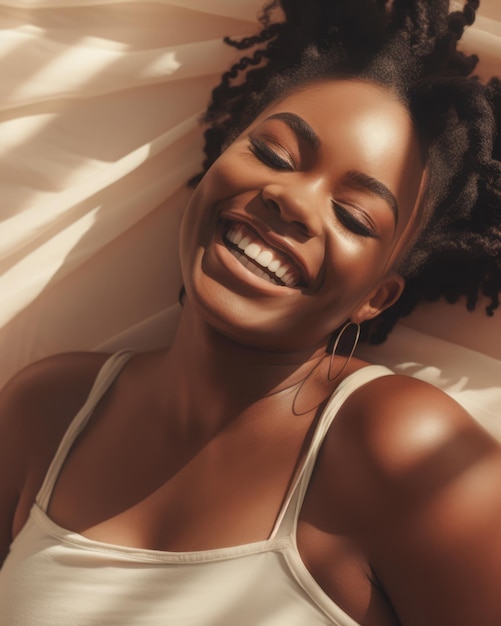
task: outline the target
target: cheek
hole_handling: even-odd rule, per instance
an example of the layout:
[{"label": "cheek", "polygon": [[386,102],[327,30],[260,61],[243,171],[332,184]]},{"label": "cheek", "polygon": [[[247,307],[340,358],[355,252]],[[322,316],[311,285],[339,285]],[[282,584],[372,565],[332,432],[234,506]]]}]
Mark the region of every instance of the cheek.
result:
[{"label": "cheek", "polygon": [[214,163],[197,186],[184,212],[181,227],[181,240],[186,241],[190,239],[190,232],[196,237],[196,229],[205,227],[211,224],[217,217],[218,210],[229,200],[237,204],[245,205],[257,194],[262,185],[262,181],[258,177],[258,171],[250,153],[243,145],[232,144]]},{"label": "cheek", "polygon": [[214,209],[215,205],[236,194],[242,187],[241,175],[240,170],[235,160],[231,158],[231,154],[224,153],[211,167],[206,173],[196,188],[189,202],[185,211],[185,215],[190,219],[200,219],[200,214],[204,214],[209,212]]},{"label": "cheek", "polygon": [[244,145],[240,141],[230,145],[213,164],[201,181],[212,188],[218,188],[227,194],[231,194],[232,190],[237,190],[242,186],[251,183],[250,176],[256,172],[255,163],[252,161],[253,157]]},{"label": "cheek", "polygon": [[350,291],[360,288],[367,284],[372,284],[381,276],[384,271],[389,253],[388,246],[376,239],[359,237],[346,232],[338,227],[328,241],[326,247],[325,280],[338,286],[343,287]]},{"label": "cheek", "polygon": [[181,223],[179,239],[179,253],[183,280],[187,289],[203,266],[202,261],[206,249],[209,245],[217,228],[218,217],[221,210],[230,202],[234,206],[247,204],[256,193],[251,187],[251,180],[252,168],[250,162],[248,168],[242,161],[242,157],[238,158],[232,146],[220,156],[207,172],[194,191],[185,209]]},{"label": "cheek", "polygon": [[234,169],[226,166],[227,158],[225,152],[206,173],[192,194],[184,211],[180,229],[180,244],[181,254],[193,244],[199,245],[205,243],[199,240],[200,230],[207,226],[215,217],[218,203],[230,196],[236,191],[236,185]]},{"label": "cheek", "polygon": [[262,164],[250,150],[247,137],[238,139],[228,147],[214,163],[209,170],[203,180],[207,177],[210,179],[209,185],[216,190],[221,199],[247,191],[256,191],[261,189],[269,180],[272,175],[271,169]]},{"label": "cheek", "polygon": [[200,263],[200,259],[208,243],[209,235],[214,217],[214,212],[210,210],[213,202],[208,189],[201,181],[193,193],[184,211],[180,226],[179,237],[179,257],[183,281],[186,287],[188,288],[196,266]]}]

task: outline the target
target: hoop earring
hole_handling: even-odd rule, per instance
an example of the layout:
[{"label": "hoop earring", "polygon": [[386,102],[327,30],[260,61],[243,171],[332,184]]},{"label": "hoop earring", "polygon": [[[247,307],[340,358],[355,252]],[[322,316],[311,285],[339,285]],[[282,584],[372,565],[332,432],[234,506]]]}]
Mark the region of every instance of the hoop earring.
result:
[{"label": "hoop earring", "polygon": [[[349,321],[342,328],[338,334],[332,347],[327,376],[328,380],[332,382],[340,376],[344,372],[354,353],[359,340],[361,331],[360,324]],[[331,373],[333,361],[337,349],[341,339],[347,328],[352,325],[356,326],[355,339],[349,355],[339,371],[333,376]]]}]

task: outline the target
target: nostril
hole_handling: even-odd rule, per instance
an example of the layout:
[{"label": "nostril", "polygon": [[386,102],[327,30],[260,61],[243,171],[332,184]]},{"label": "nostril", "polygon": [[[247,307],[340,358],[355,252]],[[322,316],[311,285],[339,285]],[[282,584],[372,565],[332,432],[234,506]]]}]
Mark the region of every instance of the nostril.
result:
[{"label": "nostril", "polygon": [[299,201],[291,191],[287,196],[281,189],[272,189],[263,190],[261,198],[269,211],[275,213],[278,218],[283,222],[294,226],[296,232],[301,234],[302,237],[311,238],[314,234],[311,228],[312,224],[310,224],[311,218],[308,208]]},{"label": "nostril", "polygon": [[278,202],[272,199],[268,199],[267,202],[268,206],[278,213],[280,214],[281,212],[280,206],[279,206]]},{"label": "nostril", "polygon": [[294,224],[304,237],[311,237],[311,234],[307,226],[307,225],[300,221],[295,220],[291,222]]}]

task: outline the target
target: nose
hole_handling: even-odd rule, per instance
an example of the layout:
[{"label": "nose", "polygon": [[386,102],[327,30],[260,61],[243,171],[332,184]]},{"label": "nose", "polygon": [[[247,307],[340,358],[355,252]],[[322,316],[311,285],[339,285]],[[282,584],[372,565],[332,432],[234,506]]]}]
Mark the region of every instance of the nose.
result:
[{"label": "nose", "polygon": [[317,190],[305,185],[285,186],[276,183],[265,185],[261,193],[262,199],[267,207],[278,215],[281,221],[292,226],[304,236],[311,238],[319,235],[321,231],[321,205]]}]

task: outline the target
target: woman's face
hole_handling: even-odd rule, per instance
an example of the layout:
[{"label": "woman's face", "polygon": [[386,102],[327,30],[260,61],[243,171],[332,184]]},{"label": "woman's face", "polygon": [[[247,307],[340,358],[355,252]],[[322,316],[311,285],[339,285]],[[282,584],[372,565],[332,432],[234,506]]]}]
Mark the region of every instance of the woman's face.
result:
[{"label": "woman's face", "polygon": [[183,218],[180,242],[181,263],[188,300],[214,328],[234,340],[263,349],[287,352],[322,346],[331,332],[347,319],[360,322],[375,316],[398,297],[404,282],[391,269],[413,233],[424,167],[418,139],[408,112],[392,93],[377,85],[356,80],[334,80],[314,84],[271,104],[220,156],[195,190]]}]

